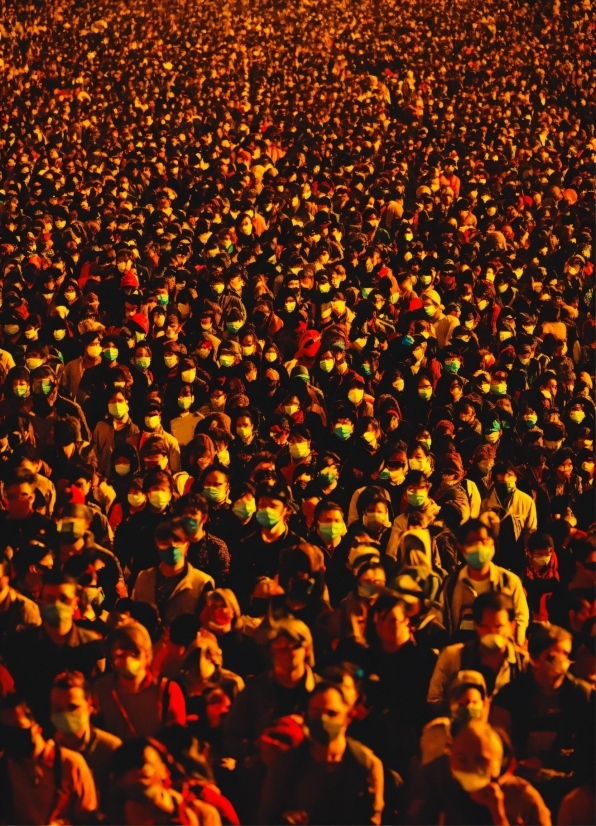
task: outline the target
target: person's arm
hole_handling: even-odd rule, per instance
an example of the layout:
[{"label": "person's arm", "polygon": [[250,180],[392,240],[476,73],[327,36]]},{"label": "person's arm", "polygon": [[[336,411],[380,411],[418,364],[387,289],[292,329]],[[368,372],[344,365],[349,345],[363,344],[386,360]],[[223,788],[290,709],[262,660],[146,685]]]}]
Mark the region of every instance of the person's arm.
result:
[{"label": "person's arm", "polygon": [[168,444],[168,456],[170,469],[173,474],[181,472],[181,456],[180,447],[177,439],[169,433]]},{"label": "person's arm", "polygon": [[530,614],[527,600],[520,578],[514,575],[509,576],[515,576],[512,596],[516,625],[516,642],[520,645],[524,645],[527,630],[529,623]]},{"label": "person's arm", "polygon": [[224,723],[224,735],[223,739],[225,756],[230,756],[239,761],[254,751],[255,723],[256,710],[252,701],[251,683],[249,682],[248,687],[239,693],[235,699]]},{"label": "person's arm", "polygon": [[[457,673],[461,660],[459,653],[452,650],[448,647],[441,652],[436,663],[431,679],[427,696],[427,702],[436,706],[443,706],[446,701],[446,692],[451,680]],[[442,709],[434,708],[437,712]]]},{"label": "person's arm", "polygon": [[186,715],[185,698],[179,685],[173,681],[169,681],[167,688],[168,695],[168,705],[166,714],[164,716],[163,723],[166,725],[175,725],[186,726]]},{"label": "person's arm", "polygon": [[71,812],[56,812],[54,821],[61,820],[66,815],[64,822],[69,822],[73,824],[88,824],[97,822],[95,814],[98,808],[98,802],[95,784],[91,771],[83,757],[77,753],[71,751],[66,759],[63,752],[62,763],[63,769],[68,769],[70,776],[67,781],[71,787],[70,801],[71,805]]}]

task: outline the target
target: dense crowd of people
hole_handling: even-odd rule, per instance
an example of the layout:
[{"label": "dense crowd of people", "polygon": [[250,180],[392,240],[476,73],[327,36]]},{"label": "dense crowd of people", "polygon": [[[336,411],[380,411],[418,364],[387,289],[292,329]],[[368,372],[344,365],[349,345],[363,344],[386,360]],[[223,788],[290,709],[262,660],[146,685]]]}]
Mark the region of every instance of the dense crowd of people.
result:
[{"label": "dense crowd of people", "polygon": [[0,824],[540,824],[594,824],[594,714],[596,610],[594,215],[594,18],[590,0],[390,0],[286,0],[126,0],[4,0],[0,31]]}]

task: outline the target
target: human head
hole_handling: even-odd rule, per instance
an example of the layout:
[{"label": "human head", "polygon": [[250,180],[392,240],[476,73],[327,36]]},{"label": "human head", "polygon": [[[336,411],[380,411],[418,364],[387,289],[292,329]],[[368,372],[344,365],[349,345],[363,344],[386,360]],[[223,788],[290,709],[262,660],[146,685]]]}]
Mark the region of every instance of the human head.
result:
[{"label": "human head", "polygon": [[503,743],[495,730],[486,723],[479,720],[471,720],[456,733],[450,747],[450,766],[453,776],[467,793],[473,793],[481,789],[500,776],[503,760]]},{"label": "human head", "polygon": [[537,623],[529,629],[528,646],[533,677],[538,686],[547,691],[560,688],[571,663],[570,656],[572,649],[572,635],[566,630],[556,625]]},{"label": "human head", "polygon": [[90,731],[90,718],[93,712],[89,687],[83,674],[77,671],[72,672],[66,671],[57,676],[53,682],[50,694],[50,710],[52,723],[61,734],[72,735],[82,738]]}]

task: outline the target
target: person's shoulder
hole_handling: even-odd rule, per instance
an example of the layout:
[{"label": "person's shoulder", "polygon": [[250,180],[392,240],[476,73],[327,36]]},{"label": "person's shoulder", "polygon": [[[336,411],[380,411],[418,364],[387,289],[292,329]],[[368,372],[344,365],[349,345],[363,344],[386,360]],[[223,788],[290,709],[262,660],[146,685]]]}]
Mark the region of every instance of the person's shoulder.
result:
[{"label": "person's shoulder", "polygon": [[372,749],[357,740],[347,737],[346,740],[347,746],[351,753],[358,763],[369,769],[375,764],[377,758]]},{"label": "person's shoulder", "polygon": [[101,635],[94,631],[77,625],[75,625],[76,633],[78,637],[78,643],[81,645],[96,643],[100,642],[102,639]]},{"label": "person's shoulder", "polygon": [[78,775],[79,777],[92,778],[91,771],[83,755],[62,745],[59,746],[62,769],[64,774],[64,770],[72,776]]},{"label": "person's shoulder", "polygon": [[100,747],[105,750],[114,751],[122,745],[122,740],[113,734],[104,730],[94,727],[93,732],[94,740],[96,747]]},{"label": "person's shoulder", "polygon": [[594,691],[592,686],[587,682],[568,672],[566,675],[564,684],[568,693],[572,695],[581,702],[593,700],[594,696]]}]

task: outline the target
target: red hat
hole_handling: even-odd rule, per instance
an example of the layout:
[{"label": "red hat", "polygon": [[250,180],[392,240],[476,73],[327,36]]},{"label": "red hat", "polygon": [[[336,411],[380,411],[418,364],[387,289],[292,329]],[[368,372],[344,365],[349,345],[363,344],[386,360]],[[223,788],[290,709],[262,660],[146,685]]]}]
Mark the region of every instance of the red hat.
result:
[{"label": "red hat", "polygon": [[138,278],[135,272],[131,269],[124,273],[120,283],[120,287],[131,287],[138,288],[140,283]]},{"label": "red hat", "polygon": [[309,358],[314,358],[319,350],[321,341],[321,335],[318,331],[310,329],[312,330],[306,330],[301,336],[299,342],[299,349],[295,357],[305,356]]},{"label": "red hat", "polygon": [[147,336],[149,329],[149,322],[148,317],[141,313],[137,313],[132,316],[130,320],[136,324],[137,326],[141,328],[142,332]]}]

